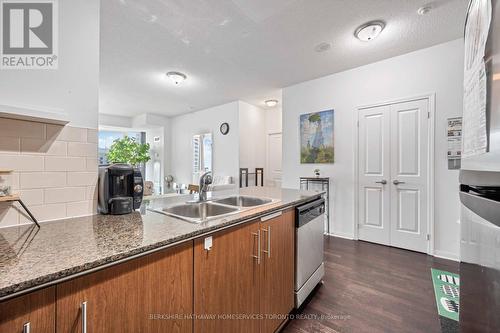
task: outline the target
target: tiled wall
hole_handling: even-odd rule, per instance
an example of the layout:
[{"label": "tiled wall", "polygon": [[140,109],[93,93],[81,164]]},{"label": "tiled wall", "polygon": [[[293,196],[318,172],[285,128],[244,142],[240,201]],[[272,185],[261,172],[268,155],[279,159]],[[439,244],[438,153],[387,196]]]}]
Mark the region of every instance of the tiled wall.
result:
[{"label": "tiled wall", "polygon": [[[97,195],[96,188],[98,164],[97,155],[97,145],[98,135],[97,130],[93,129],[54,125],[32,122],[0,118],[0,169],[11,169],[15,171],[11,174],[0,174],[0,185],[11,185],[14,193],[19,193],[22,199],[38,220],[42,221],[94,214],[96,210]],[[0,227],[15,225],[30,222],[17,203],[0,203]]]}]

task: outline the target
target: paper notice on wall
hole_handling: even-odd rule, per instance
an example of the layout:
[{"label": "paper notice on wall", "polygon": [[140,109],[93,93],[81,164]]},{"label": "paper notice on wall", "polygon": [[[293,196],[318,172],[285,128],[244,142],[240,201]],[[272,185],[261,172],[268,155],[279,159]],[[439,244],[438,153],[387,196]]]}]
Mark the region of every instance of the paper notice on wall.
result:
[{"label": "paper notice on wall", "polygon": [[487,82],[484,62],[482,61],[474,69],[469,70],[464,80],[464,101],[463,124],[463,148],[462,157],[468,157],[478,155],[486,152],[488,143],[487,138],[486,106],[487,100]]},{"label": "paper notice on wall", "polygon": [[486,152],[488,143],[487,136],[487,123],[486,118],[487,104],[487,79],[484,58],[486,45],[488,37],[492,14],[491,1],[477,0],[472,0],[469,7],[465,32],[464,87],[463,134],[462,140],[463,142],[462,157],[468,157],[478,155]]},{"label": "paper notice on wall", "polygon": [[459,169],[461,165],[462,147],[462,117],[458,117],[454,118],[448,118],[447,123],[447,143],[448,147],[447,147],[448,169]]}]

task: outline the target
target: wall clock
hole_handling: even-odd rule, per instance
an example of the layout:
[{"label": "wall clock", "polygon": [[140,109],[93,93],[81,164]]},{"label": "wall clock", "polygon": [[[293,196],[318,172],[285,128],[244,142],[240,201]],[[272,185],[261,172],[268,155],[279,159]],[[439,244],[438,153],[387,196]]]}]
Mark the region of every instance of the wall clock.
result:
[{"label": "wall clock", "polygon": [[227,135],[229,131],[230,128],[228,123],[226,122],[225,122],[220,125],[220,131],[223,135]]}]

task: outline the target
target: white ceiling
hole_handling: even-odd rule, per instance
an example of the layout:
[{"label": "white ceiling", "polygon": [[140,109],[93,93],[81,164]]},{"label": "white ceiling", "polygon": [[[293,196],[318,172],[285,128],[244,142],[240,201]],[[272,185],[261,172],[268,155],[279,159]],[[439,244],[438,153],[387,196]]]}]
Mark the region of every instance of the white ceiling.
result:
[{"label": "white ceiling", "polygon": [[[280,89],[290,85],[427,47],[461,37],[468,0],[439,0],[431,2],[433,10],[425,16],[416,15],[418,8],[430,3],[425,0],[106,0],[101,2],[101,62],[100,113],[131,116],[148,112],[170,116],[194,111],[240,99],[262,107],[264,99],[280,98]],[[366,44],[354,38],[353,33],[358,26],[370,20],[384,20],[387,26],[378,39]],[[182,86],[173,86],[165,76],[167,71],[181,71],[189,76]],[[315,46],[323,42],[332,43],[332,50],[320,53],[314,51]]]}]

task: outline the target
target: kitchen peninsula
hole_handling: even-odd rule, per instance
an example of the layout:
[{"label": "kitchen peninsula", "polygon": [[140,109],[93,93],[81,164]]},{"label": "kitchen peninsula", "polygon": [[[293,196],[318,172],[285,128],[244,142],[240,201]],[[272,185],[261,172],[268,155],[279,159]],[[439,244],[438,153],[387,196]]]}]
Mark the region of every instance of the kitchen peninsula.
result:
[{"label": "kitchen peninsula", "polygon": [[[28,322],[33,332],[84,332],[88,328],[88,332],[163,332],[167,331],[202,332],[227,330],[272,332],[285,322],[286,316],[293,308],[294,275],[295,207],[318,198],[322,194],[318,192],[268,188],[247,188],[233,191],[217,193],[218,198],[234,195],[243,195],[272,199],[271,203],[254,208],[244,209],[234,214],[196,224],[154,212],[155,207],[171,206],[193,199],[187,196],[146,201],[139,212],[121,216],[99,215],[42,223],[41,229],[28,225],[0,229],[0,331],[17,330]],[[214,320],[199,319],[206,315],[215,315]],[[278,274],[280,283],[276,283],[274,279]]]}]

